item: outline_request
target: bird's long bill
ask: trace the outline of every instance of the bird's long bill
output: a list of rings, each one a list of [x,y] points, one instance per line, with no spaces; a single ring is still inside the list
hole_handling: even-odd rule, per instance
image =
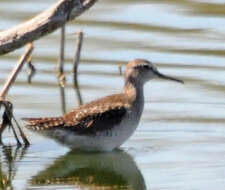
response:
[[[155,73],[159,78],[169,80],[175,81],[183,84],[184,82],[182,80],[169,76],[163,74],[158,71],[155,71]]]

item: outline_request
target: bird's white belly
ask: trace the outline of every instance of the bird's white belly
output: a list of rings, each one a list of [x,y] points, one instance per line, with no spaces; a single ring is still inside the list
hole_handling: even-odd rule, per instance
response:
[[[53,137],[62,143],[74,149],[80,149],[90,151],[110,151],[118,147],[122,144],[132,135],[136,128],[138,124],[139,120],[135,121],[132,119],[128,119],[132,117],[126,117],[119,125],[115,126],[110,130],[106,130],[102,131],[96,133],[96,135],[80,135],[70,131],[57,129],[55,130],[50,132],[51,136]]]

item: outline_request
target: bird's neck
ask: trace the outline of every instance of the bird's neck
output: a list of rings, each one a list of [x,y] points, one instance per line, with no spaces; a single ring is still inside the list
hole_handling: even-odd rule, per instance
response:
[[[124,94],[126,95],[130,102],[132,106],[137,107],[142,114],[144,103],[144,97],[143,88],[143,84],[138,83],[138,82],[127,80],[125,83],[124,90]]]

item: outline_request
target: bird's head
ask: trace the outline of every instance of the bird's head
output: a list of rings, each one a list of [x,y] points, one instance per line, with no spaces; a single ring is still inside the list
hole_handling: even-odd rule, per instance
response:
[[[157,68],[151,62],[144,59],[137,59],[130,61],[127,65],[125,75],[126,80],[137,83],[143,84],[150,80],[154,78],[158,78],[175,81],[177,82],[184,83],[182,80],[169,76],[163,74],[159,72]]]

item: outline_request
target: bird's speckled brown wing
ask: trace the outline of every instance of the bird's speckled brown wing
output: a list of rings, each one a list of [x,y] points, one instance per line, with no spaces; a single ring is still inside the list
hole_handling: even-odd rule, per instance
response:
[[[78,134],[90,134],[88,135],[94,134],[99,131],[107,130],[120,123],[130,106],[128,99],[122,93],[117,95],[109,96],[102,99],[97,100],[81,106],[70,112],[61,117],[51,118],[25,118],[28,122],[27,127],[36,130],[41,130],[57,128],[58,129],[70,130],[71,132],[75,132]]]

